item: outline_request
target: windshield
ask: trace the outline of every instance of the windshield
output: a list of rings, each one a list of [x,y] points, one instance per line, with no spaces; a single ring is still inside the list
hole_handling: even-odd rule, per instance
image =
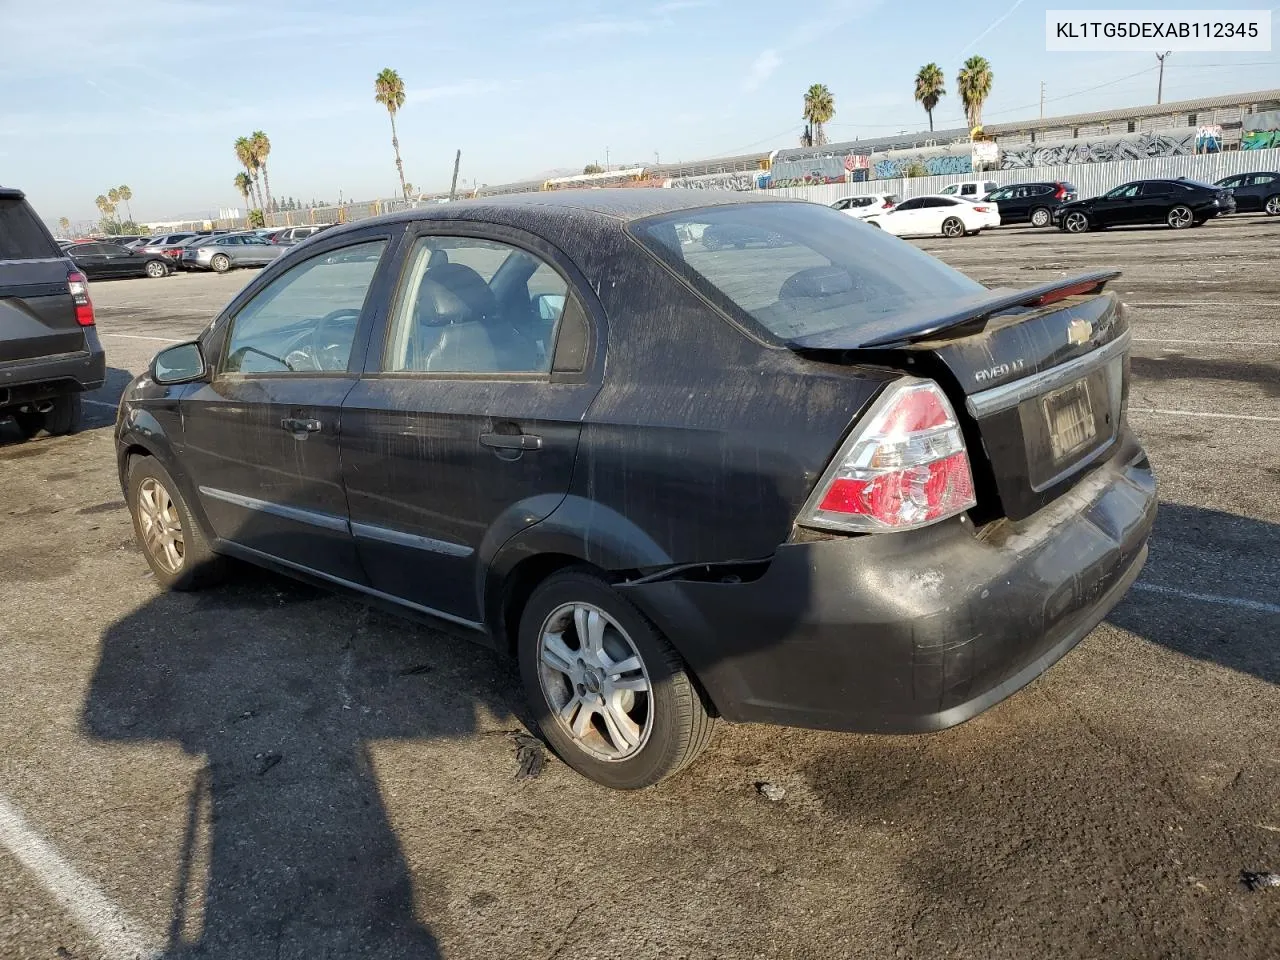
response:
[[[933,304],[941,305],[983,290],[982,286],[906,242],[817,203],[747,203],[695,209],[638,221],[630,227],[636,238],[736,320],[783,342],[843,328],[882,327],[885,315]]]

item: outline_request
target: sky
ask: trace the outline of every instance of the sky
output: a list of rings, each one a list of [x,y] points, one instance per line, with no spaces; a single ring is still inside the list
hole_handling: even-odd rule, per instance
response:
[[[0,0],[0,184],[22,188],[46,221],[95,219],[94,197],[115,185],[130,185],[134,218],[145,221],[202,215],[243,203],[232,182],[239,169],[231,146],[236,137],[262,128],[272,140],[269,170],[273,195],[326,200],[383,198],[398,194],[388,115],[373,99],[373,77],[386,66],[401,73],[409,99],[396,119],[407,180],[423,190],[448,189],[455,149],[462,149],[460,181],[466,186],[531,178],[553,171],[575,172],[587,163],[648,164],[796,146],[803,91],[814,82],[826,83],[835,97],[836,115],[827,132],[833,141],[927,129],[927,117],[912,98],[914,73],[930,60],[942,66],[952,95],[962,60],[975,52],[991,61],[995,82],[983,116],[988,123],[1037,117],[1043,80],[1047,116],[1156,102],[1156,57],[1145,53],[1045,53],[1044,11],[1071,7],[1062,0],[914,0],[808,0],[800,4],[751,0],[466,0],[360,0]],[[1268,53],[1176,53],[1165,61],[1165,100],[1280,87],[1280,51]],[[949,94],[934,113],[938,129],[964,125],[959,98]],[[1124,0],[1115,7],[1168,9],[1175,4]],[[1257,0],[1232,0],[1232,7],[1269,9]]]

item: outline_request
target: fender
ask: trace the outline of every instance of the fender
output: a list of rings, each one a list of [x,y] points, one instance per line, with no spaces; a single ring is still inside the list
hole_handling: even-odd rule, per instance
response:
[[[161,464],[179,487],[179,493],[206,537],[213,543],[215,538],[197,491],[184,470],[178,464],[177,448],[181,445],[172,435],[174,428],[181,430],[179,408],[180,396],[167,396],[148,406],[137,406],[137,400],[153,399],[144,396],[147,384],[140,382],[126,389],[126,397],[133,402],[128,414],[116,427],[116,450],[118,474],[122,493],[128,498],[126,469],[128,460],[126,454],[130,448],[141,448]]]

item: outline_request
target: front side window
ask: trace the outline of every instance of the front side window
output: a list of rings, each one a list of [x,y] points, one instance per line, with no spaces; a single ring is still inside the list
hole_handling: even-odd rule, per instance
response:
[[[1126,184],[1117,188],[1105,195],[1104,199],[1116,199],[1136,197],[1142,184]]]
[[[386,241],[379,239],[314,256],[276,277],[239,311],[233,321],[222,367],[223,372],[243,374],[309,374],[346,371],[357,326]]]
[[[560,273],[536,255],[513,245],[475,238],[431,236],[419,239],[410,257],[403,289],[392,325],[384,359],[384,370],[394,373],[543,374],[551,371],[557,330],[569,296],[568,284]]]
[[[629,228],[639,241],[732,317],[782,342],[840,329],[869,331],[914,308],[942,308],[959,298],[979,293],[985,288],[912,245],[814,203],[741,203],[679,212],[638,221]],[[681,232],[704,236],[711,227],[740,232],[765,233],[779,238],[774,244],[733,248],[701,243],[680,244]],[[899,210],[922,203],[919,197],[900,205]]]

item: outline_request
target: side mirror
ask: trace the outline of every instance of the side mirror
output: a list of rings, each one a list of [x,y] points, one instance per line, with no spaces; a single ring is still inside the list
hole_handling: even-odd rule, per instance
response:
[[[152,378],[156,383],[164,385],[178,384],[196,381],[204,377],[206,373],[206,364],[200,344],[196,341],[167,348],[159,352],[153,359],[150,372]]]

